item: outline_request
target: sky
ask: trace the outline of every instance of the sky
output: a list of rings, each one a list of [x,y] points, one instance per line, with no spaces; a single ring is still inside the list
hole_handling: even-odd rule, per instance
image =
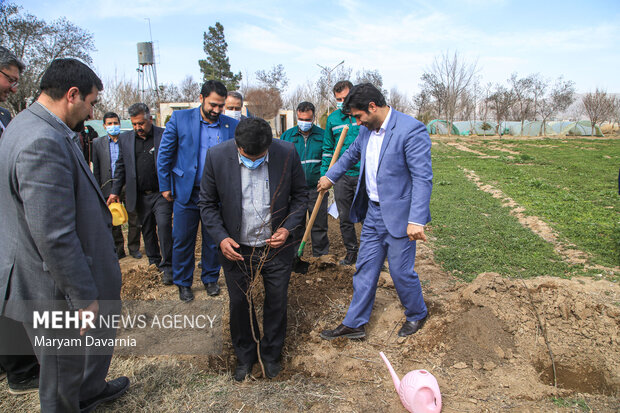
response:
[[[476,63],[482,83],[503,83],[516,71],[521,77],[535,72],[553,80],[560,76],[575,82],[577,92],[584,93],[598,88],[620,93],[620,0],[565,1],[455,0],[402,0],[363,1],[355,0],[312,1],[239,0],[235,1],[159,0],[30,0],[24,1],[12,0],[26,11],[49,22],[64,17],[93,34],[97,51],[92,53],[94,70],[104,79],[123,78],[137,81],[137,43],[150,40],[151,32],[155,48],[158,84],[179,83],[189,74],[201,83],[202,78],[197,61],[205,57],[203,49],[203,33],[218,21],[223,24],[232,72],[242,72],[244,84],[256,84],[255,73],[282,63],[289,79],[288,92],[309,81],[314,83],[321,75],[319,66],[332,67],[343,61],[354,70],[378,70],[383,77],[385,89],[395,88],[410,97],[420,91],[420,77],[441,54],[457,52],[466,62]]]

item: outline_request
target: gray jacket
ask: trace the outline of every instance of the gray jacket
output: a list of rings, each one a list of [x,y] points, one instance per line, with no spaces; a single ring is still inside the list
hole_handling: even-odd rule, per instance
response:
[[[0,210],[2,214],[2,230],[0,234],[0,313],[18,321],[29,322],[32,316],[24,305],[24,300],[58,300],[65,303],[68,309],[82,308],[94,300],[120,300],[121,274],[110,229],[112,225],[111,215],[96,181],[71,135],[42,105],[35,103],[15,117],[0,140]]]

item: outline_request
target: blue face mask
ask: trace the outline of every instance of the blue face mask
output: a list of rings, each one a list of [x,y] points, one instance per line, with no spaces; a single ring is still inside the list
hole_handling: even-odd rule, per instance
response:
[[[343,106],[343,102],[338,102],[336,103],[337,109],[338,109],[342,110]]]
[[[254,161],[240,154],[239,155],[241,160],[244,165],[245,166],[249,169],[253,170],[259,167],[264,161],[266,156],[259,158]]]
[[[110,126],[106,126],[106,130],[109,135],[115,136],[120,134],[120,125],[108,125]]]
[[[299,120],[298,122],[298,126],[301,131],[306,132],[310,130],[311,128],[313,123],[309,121],[303,121]]]

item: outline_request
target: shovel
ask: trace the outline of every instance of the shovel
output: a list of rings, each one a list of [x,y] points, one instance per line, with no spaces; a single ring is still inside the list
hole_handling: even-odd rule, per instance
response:
[[[305,230],[303,237],[293,264],[293,272],[301,274],[306,274],[310,264],[300,259],[303,254],[303,251],[308,240],[322,201],[325,195],[326,191],[321,191],[318,196],[308,223]],[[334,151],[333,156],[328,169],[332,167],[337,160],[345,139],[349,126],[345,125],[343,128],[336,147]]]

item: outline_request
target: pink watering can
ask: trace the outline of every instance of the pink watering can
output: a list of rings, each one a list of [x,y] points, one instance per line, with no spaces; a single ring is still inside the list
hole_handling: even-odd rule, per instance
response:
[[[408,373],[400,380],[383,352],[379,353],[385,363],[392,377],[396,390],[400,397],[402,403],[407,410],[412,413],[440,413],[442,405],[441,396],[437,381],[432,374],[424,370],[416,370]]]

